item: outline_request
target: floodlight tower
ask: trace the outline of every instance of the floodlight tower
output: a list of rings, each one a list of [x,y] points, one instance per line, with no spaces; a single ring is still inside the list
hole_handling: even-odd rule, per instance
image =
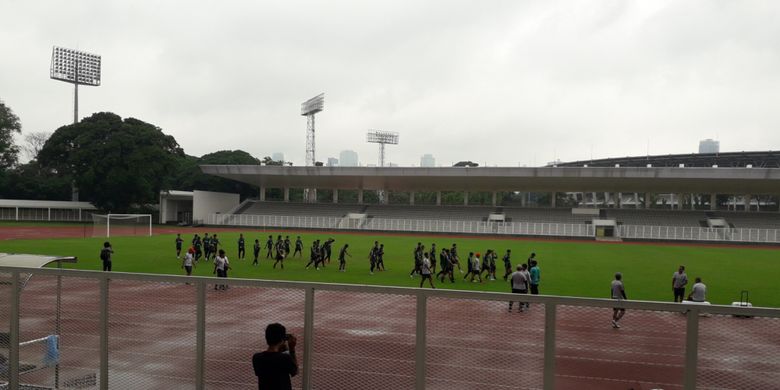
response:
[[[377,130],[370,130],[367,134],[367,142],[371,143],[375,143],[379,144],[379,154],[378,158],[379,166],[384,168],[385,162],[385,144],[396,145],[399,143],[399,134],[396,132]]]
[[[315,166],[315,114],[322,111],[324,108],[324,93],[322,93],[302,103],[301,108],[301,115],[307,117],[307,127],[306,150],[306,160],[305,162],[307,166]]]
[[[54,46],[52,53],[52,57],[50,69],[50,78],[52,79],[74,84],[74,124],[78,122],[78,85],[97,86],[101,85],[101,56],[81,51]]]
[[[305,160],[305,166],[314,166],[316,162],[315,153],[315,114],[322,111],[324,108],[324,93],[322,93],[302,103],[301,108],[301,115],[307,117],[306,153]],[[308,189],[304,189],[304,200],[308,202],[316,202],[316,189]]]

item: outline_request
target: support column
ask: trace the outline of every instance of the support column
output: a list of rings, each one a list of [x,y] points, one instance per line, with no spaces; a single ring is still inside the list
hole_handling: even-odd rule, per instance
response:
[[[409,204],[413,206],[415,203],[415,197],[416,193],[415,191],[411,191],[409,194],[409,199],[410,203]]]
[[[334,204],[338,204],[338,189],[333,189],[333,202]]]
[[[691,193],[690,196],[690,208],[691,210],[695,210],[695,194]]]
[[[635,209],[638,209],[639,207],[639,200],[638,193],[636,192],[634,192],[634,196],[633,200],[634,200]]]
[[[363,191],[362,189],[358,189],[357,197],[358,199],[358,204],[363,204],[364,202]]]
[[[436,194],[436,204],[437,206],[441,206],[442,200],[442,193],[441,191],[437,191]]]
[[[260,186],[259,193],[259,200],[261,201],[265,201],[266,197],[266,189],[264,186]]]
[[[283,194],[284,192],[283,198],[284,202],[289,202],[290,200],[290,193],[289,188],[285,187],[283,190]]]
[[[556,200],[557,196],[557,192],[551,192],[551,200],[550,205],[552,208],[556,208],[557,203]]]
[[[528,193],[524,192],[522,192],[520,193],[521,197],[521,207],[527,207],[527,201]]]
[[[492,206],[495,207],[497,206],[497,192],[493,191],[495,192],[492,192]]]
[[[744,204],[745,212],[749,212],[750,211],[750,207],[752,200],[752,196],[749,194],[747,194],[743,196],[743,200]]]
[[[615,195],[615,204],[616,208],[622,208],[622,193],[620,192],[616,192]]]
[[[605,208],[609,208],[610,207],[611,193],[607,192],[605,192],[603,193],[604,197],[604,202]]]
[[[647,209],[651,208],[651,193],[647,193],[646,191],[645,196],[644,202],[645,206],[645,209]]]
[[[381,203],[386,205],[389,204],[390,192],[389,190],[383,190],[383,193],[384,195],[381,200],[382,200]]]
[[[464,206],[466,206],[468,205],[469,197],[469,193],[470,192],[466,191],[464,193]]]
[[[592,192],[591,195],[591,202],[594,208],[598,208],[599,207],[597,204],[597,194],[596,192]]]
[[[711,194],[710,195],[710,210],[716,210],[717,208],[717,194],[713,193]]]
[[[682,210],[684,207],[684,197],[682,193],[678,193],[677,195],[676,193],[677,201],[677,208],[678,210]]]

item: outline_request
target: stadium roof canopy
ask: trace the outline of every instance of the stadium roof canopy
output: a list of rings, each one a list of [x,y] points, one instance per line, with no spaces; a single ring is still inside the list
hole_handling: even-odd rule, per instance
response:
[[[57,201],[35,200],[0,199],[0,207],[7,208],[19,208],[42,209],[69,209],[73,210],[77,209],[88,210],[96,210],[95,206],[87,202],[67,201]]]
[[[0,266],[9,267],[41,268],[51,263],[57,262],[76,263],[78,258],[74,257],[67,257],[47,256],[23,254],[16,254],[0,253]]]
[[[664,167],[549,167],[527,168],[503,167],[442,168],[360,167],[302,167],[243,165],[200,165],[204,173],[267,188],[313,188],[354,190],[427,191],[516,191],[539,192],[601,192],[706,193],[739,194],[780,194],[780,169],[758,168],[690,168]]]
[[[571,162],[555,163],[557,167],[613,167],[617,165],[624,167],[645,167],[649,164],[656,167],[679,167],[681,163],[686,167],[744,167],[751,166],[755,168],[780,168],[780,151],[750,151],[748,152],[704,153],[678,154],[609,158],[603,159],[575,161]]]

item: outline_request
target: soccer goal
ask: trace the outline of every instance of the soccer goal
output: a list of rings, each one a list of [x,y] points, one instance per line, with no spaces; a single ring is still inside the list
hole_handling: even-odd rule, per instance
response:
[[[97,214],[93,214],[93,237],[131,236],[152,236],[152,214],[109,214],[103,215]]]

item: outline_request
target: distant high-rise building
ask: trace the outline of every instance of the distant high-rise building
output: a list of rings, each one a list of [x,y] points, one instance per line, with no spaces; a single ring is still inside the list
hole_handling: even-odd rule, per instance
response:
[[[358,158],[358,154],[351,150],[345,150],[340,152],[339,159],[339,165],[343,167],[358,166],[359,164]]]
[[[706,153],[719,153],[719,141],[711,139],[700,140],[699,147],[699,154]]]
[[[423,167],[435,167],[435,159],[432,154],[425,154],[421,157],[420,162],[420,166]]]
[[[332,167],[339,166],[339,159],[332,157],[328,157],[327,160],[326,166]]]
[[[284,158],[284,153],[280,152],[274,152],[272,155],[272,159],[275,161],[285,161]]]

